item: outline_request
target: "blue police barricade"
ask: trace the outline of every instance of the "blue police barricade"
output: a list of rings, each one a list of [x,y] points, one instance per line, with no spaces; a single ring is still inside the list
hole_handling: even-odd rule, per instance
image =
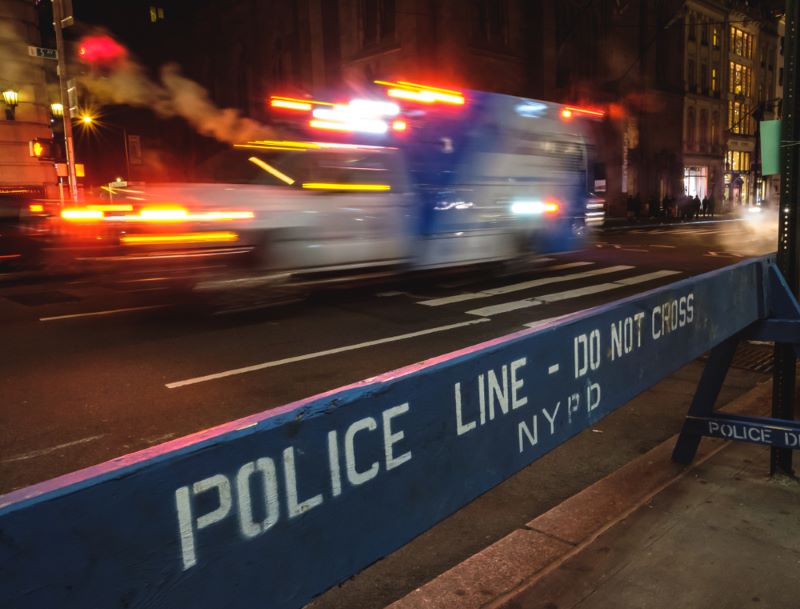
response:
[[[0,606],[18,609],[109,607],[219,608],[224,607],[296,608],[405,543],[688,362],[766,317],[770,307],[764,281],[772,260],[759,258],[574,315],[543,328],[514,334],[373,379],[234,422],[0,497]]]

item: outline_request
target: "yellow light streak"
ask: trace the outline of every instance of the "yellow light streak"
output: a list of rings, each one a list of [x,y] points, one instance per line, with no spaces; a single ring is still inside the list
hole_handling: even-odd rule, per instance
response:
[[[296,110],[303,111],[310,111],[313,105],[307,102],[302,102],[290,100],[276,99],[271,99],[271,106],[277,108]]]
[[[62,210],[60,215],[64,220],[73,221],[89,221],[102,220],[104,216],[103,212],[98,210],[92,210],[84,208],[68,208]]]
[[[406,81],[397,81],[397,84],[402,85],[409,87],[414,87],[423,90],[430,90],[457,96],[462,96],[463,94],[459,91],[441,88],[428,85],[419,84]]]
[[[305,189],[341,190],[358,191],[391,191],[391,186],[387,184],[357,184],[335,183],[323,183],[311,182],[309,183],[303,183],[302,186]]]
[[[123,235],[120,239],[121,243],[125,245],[156,245],[179,244],[216,243],[230,243],[238,240],[238,233],[227,231],[217,231],[219,232],[192,233],[153,235]]]
[[[296,98],[283,96],[271,96],[270,99],[273,100],[279,100],[298,103],[303,104],[308,104],[330,106],[334,106],[336,104],[319,100]]]
[[[265,171],[289,185],[294,184],[295,180],[280,171],[257,157],[249,157],[248,160]]]

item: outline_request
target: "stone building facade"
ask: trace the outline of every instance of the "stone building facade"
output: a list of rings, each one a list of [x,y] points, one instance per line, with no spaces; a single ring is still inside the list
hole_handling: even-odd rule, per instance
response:
[[[25,194],[52,197],[58,197],[57,180],[54,164],[31,157],[28,143],[35,138],[52,138],[50,110],[50,103],[57,101],[57,91],[47,85],[45,76],[46,62],[51,60],[32,57],[28,54],[28,46],[37,46],[41,44],[38,19],[33,2],[24,0],[1,0],[0,5],[0,91],[12,90],[18,93],[18,105],[11,111],[0,98],[0,195]]]

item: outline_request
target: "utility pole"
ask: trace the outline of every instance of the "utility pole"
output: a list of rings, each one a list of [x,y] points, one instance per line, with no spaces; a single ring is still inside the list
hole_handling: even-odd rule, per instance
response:
[[[777,262],[793,293],[797,295],[800,282],[798,276],[798,242],[800,238],[800,216],[798,212],[800,185],[800,121],[798,115],[798,50],[798,19],[800,15],[800,3],[795,0],[786,0],[785,59],[785,80],[780,152],[781,182],[778,249]],[[773,383],[772,417],[788,420],[794,420],[796,359],[791,345],[776,344]],[[771,451],[770,474],[792,475],[792,450],[772,447]]]
[[[70,196],[73,201],[77,201],[78,196],[75,161],[72,121],[70,110],[69,96],[67,91],[66,56],[62,30],[63,26],[71,24],[72,15],[64,16],[64,9],[63,0],[52,0],[54,25],[56,41],[60,95],[62,107],[64,108],[63,121],[65,141],[66,159]]]

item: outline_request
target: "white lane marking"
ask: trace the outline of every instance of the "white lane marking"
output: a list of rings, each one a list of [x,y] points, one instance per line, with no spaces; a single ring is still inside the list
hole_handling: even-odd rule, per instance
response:
[[[545,318],[536,321],[523,324],[525,327],[532,328],[536,328],[550,323],[563,317],[565,317],[570,314],[561,315]]]
[[[80,439],[43,449],[41,449],[21,454],[4,459],[0,462],[5,463],[11,463],[35,458],[41,456],[76,445],[88,443],[104,437],[106,434],[101,434]]]
[[[148,306],[132,307],[108,310],[90,312],[53,316],[39,318],[39,321],[51,321],[84,317],[103,316],[127,312],[149,310],[159,308],[163,308],[168,305],[150,305]]]
[[[385,297],[392,297],[404,295],[409,295],[405,292],[399,291],[387,291],[385,292],[380,292],[375,294],[377,298],[378,297],[384,298]]]
[[[559,371],[560,365],[557,363],[550,366],[549,366],[548,370],[548,374],[551,375]]]
[[[672,245],[663,245],[653,244],[649,244],[648,247],[659,248],[665,248],[674,249],[678,246]]]
[[[165,387],[172,389],[194,384],[265,369],[302,361],[369,347],[408,339],[446,331],[489,321],[489,319],[478,319],[441,326],[405,334],[388,337],[365,342],[287,358],[252,365],[188,379],[167,383]]]
[[[633,285],[681,273],[680,271],[668,270],[661,270],[628,278],[621,279],[614,282],[613,283],[625,285]]]
[[[544,303],[536,299],[528,299],[515,301],[477,308],[466,312],[467,314],[488,318],[492,316],[512,311],[536,306]]]
[[[646,249],[628,248],[621,248],[620,251],[637,252],[643,252],[647,253],[650,251]]]
[[[565,291],[557,293],[549,294],[537,297],[541,304],[547,304],[580,297],[587,295],[603,292],[619,288],[622,285],[610,282],[608,283],[603,283]]]
[[[541,278],[471,293],[465,293],[452,296],[417,302],[427,306],[440,306],[470,300],[486,298],[524,290],[550,284],[559,283],[627,270],[635,267],[627,265],[619,265],[610,267],[552,277]],[[580,263],[584,266],[592,263]],[[577,266],[579,263],[569,263]],[[549,270],[555,270],[554,266]]]
[[[503,303],[471,310],[466,312],[468,314],[488,318],[494,315],[550,303],[576,298],[608,291],[644,282],[679,273],[679,271],[665,271],[653,272],[616,281],[597,284],[575,289],[544,295],[522,300]],[[535,325],[526,324],[529,328]]]

